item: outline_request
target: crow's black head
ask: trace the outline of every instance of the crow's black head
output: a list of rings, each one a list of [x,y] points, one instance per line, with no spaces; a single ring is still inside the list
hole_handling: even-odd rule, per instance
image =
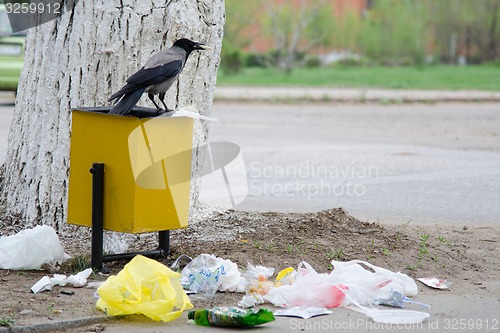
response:
[[[187,53],[188,56],[192,51],[197,50],[206,50],[210,48],[203,43],[195,42],[194,41],[184,38],[176,41],[175,40],[174,46],[184,49]]]

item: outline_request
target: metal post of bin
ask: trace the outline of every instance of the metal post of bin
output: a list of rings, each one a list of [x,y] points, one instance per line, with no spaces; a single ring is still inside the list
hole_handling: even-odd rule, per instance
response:
[[[170,251],[170,235],[169,230],[165,230],[159,231],[158,240],[159,244],[158,249],[147,251],[125,253],[106,255],[103,254],[103,238],[104,224],[103,220],[104,212],[104,163],[93,163],[90,172],[92,175],[92,234],[91,257],[91,269],[105,273],[108,273],[108,269],[104,267],[103,262],[117,261],[122,260],[129,260],[138,255],[143,255],[149,257],[155,257],[168,256]]]
[[[90,172],[92,175],[92,230],[91,261],[91,268],[98,271],[103,271],[103,220],[104,186],[104,163],[93,163]]]
[[[164,231],[159,231],[159,250],[162,251],[164,256],[168,256],[170,251],[170,235],[169,230],[162,230]]]

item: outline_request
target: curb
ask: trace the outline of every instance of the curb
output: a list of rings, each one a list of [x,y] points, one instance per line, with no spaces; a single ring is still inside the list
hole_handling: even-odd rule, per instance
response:
[[[0,333],[27,333],[50,332],[56,330],[62,330],[95,324],[104,322],[113,319],[113,317],[105,316],[95,316],[91,317],[85,317],[74,319],[52,322],[43,323],[26,326],[22,326],[0,327]]]
[[[500,92],[492,91],[485,91],[463,90],[452,91],[448,90],[443,91],[435,90],[397,90],[370,88],[362,89],[311,87],[248,87],[220,86],[215,89],[214,98],[217,101],[239,101],[272,102],[310,101],[315,102],[344,102],[357,103],[380,102],[385,103],[424,102],[500,102]]]

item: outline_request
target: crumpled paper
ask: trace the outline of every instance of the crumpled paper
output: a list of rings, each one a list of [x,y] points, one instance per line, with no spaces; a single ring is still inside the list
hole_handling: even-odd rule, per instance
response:
[[[91,267],[74,275],[70,275],[68,278],[66,275],[58,274],[54,274],[52,278],[45,276],[39,280],[36,284],[31,287],[31,291],[34,293],[50,290],[56,285],[63,286],[69,285],[75,287],[83,287],[86,283],[88,278],[92,272]]]

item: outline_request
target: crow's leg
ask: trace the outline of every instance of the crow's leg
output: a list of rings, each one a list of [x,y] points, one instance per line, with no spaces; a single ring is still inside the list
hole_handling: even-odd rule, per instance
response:
[[[156,103],[154,99],[154,95],[152,93],[148,92],[148,96],[151,101],[152,101],[155,106],[157,110],[161,110],[161,109],[157,103]]]
[[[167,112],[174,111],[169,109],[168,108],[164,101],[165,95],[165,93],[160,93],[159,95],[159,99],[165,108],[165,111]]]

